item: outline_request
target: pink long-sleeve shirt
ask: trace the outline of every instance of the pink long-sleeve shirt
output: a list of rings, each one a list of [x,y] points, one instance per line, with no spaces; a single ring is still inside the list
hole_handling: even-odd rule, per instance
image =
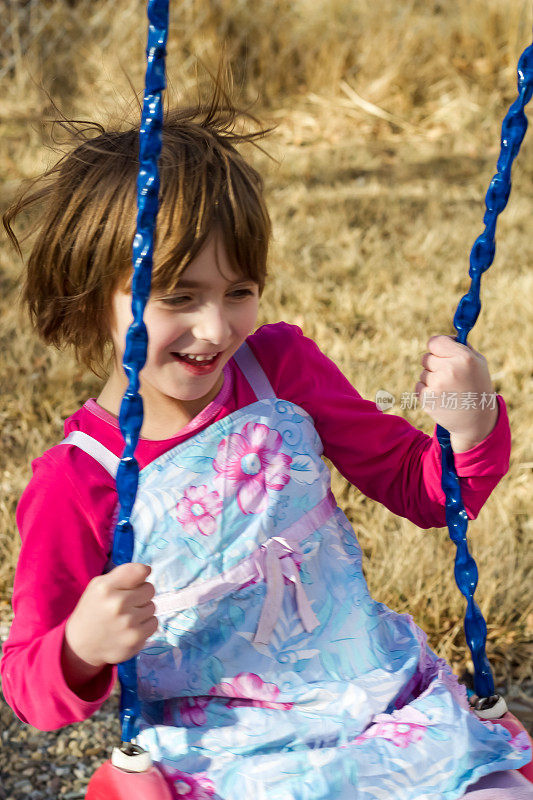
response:
[[[65,624],[90,580],[104,571],[111,547],[113,518],[117,501],[115,482],[99,463],[75,445],[55,445],[32,463],[33,476],[20,501],[16,515],[22,541],[13,594],[14,622],[3,648],[2,673],[4,697],[21,719],[45,731],[88,718],[110,694],[116,677],[116,667],[105,668],[81,697],[69,687],[62,671],[61,656]],[[363,399],[339,370],[299,328],[283,323],[262,326],[247,339],[278,397],[297,403],[310,414],[323,444],[324,453],[342,474],[365,494],[423,528],[445,525],[439,446],[435,435],[429,437],[398,416],[382,413],[373,402]],[[470,451],[454,456],[468,517],[475,518],[493,488],[509,468],[510,432],[504,400],[498,396],[499,414],[496,426],[486,439]],[[255,399],[250,386],[232,359],[224,368],[224,383],[216,398],[180,431],[166,440],[140,440],[135,454],[141,469],[170,449]],[[117,420],[92,399],[65,421],[65,435],[77,429],[90,435],[120,457],[124,445]]]

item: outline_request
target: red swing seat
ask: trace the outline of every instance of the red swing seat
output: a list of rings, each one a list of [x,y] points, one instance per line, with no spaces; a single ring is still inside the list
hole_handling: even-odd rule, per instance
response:
[[[532,751],[533,749],[533,741],[530,735],[523,725],[514,715],[507,711],[500,719],[494,720],[494,722],[506,728],[510,732],[513,737],[522,732],[525,733],[529,740]],[[529,782],[533,783],[533,759],[518,770]]]
[[[110,759],[101,765],[93,775],[89,783],[85,800],[173,800],[173,795],[169,786],[161,772],[154,766],[143,772],[129,772],[114,766]]]

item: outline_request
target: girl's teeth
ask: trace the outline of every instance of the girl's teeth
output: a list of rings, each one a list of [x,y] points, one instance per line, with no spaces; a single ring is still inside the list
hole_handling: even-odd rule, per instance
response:
[[[213,360],[216,356],[215,355],[211,356],[196,356],[182,353],[178,353],[181,357],[188,358],[186,359],[200,362],[204,362]]]

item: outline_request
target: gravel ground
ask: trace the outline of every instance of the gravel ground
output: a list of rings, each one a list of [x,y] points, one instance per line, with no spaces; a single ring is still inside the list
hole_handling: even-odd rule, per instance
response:
[[[0,800],[83,800],[87,784],[95,769],[110,755],[112,747],[119,743],[118,704],[118,692],[90,719],[82,724],[69,726],[58,731],[42,732],[19,721],[0,696],[0,725],[1,735],[0,758]]]
[[[97,767],[110,756],[111,750],[119,741],[118,704],[118,690],[92,718],[82,723],[51,732],[42,732],[19,721],[8,706],[0,693],[0,800],[83,800],[89,779]],[[533,682],[519,689],[512,686],[505,695],[511,710],[518,716],[533,735]]]

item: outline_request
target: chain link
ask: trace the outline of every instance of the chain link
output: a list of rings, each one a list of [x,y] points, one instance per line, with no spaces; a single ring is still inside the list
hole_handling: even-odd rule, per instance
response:
[[[476,240],[471,250],[469,275],[471,279],[470,289],[460,300],[454,318],[454,326],[458,334],[457,341],[466,345],[467,335],[475,323],[480,311],[480,286],[481,276],[492,264],[496,250],[495,237],[497,218],[506,205],[511,191],[511,169],[525,135],[528,123],[524,110],[533,93],[533,43],[521,55],[518,65],[518,98],[511,106],[502,123],[501,150],[497,165],[497,172],[490,183],[485,200],[486,209],[484,217],[485,230]],[[494,681],[490,665],[486,656],[486,645],[487,627],[482,614],[473,597],[478,583],[478,571],[475,561],[469,552],[466,535],[468,524],[468,518],[462,500],[460,486],[455,467],[449,432],[437,424],[437,436],[441,449],[442,471],[442,487],[446,497],[446,519],[450,537],[456,546],[455,568],[454,572],[457,585],[467,602],[464,625],[467,644],[471,652],[474,669],[474,682],[476,694],[482,698],[494,696]]]
[[[139,140],[139,170],[137,184],[137,228],[133,244],[132,310],[134,319],[127,333],[123,367],[129,382],[120,408],[119,423],[125,442],[124,452],[118,468],[116,483],[119,501],[119,516],[114,535],[112,559],[116,566],[130,562],[133,556],[134,536],[130,518],[138,486],[139,468],[134,454],[143,420],[143,404],[139,392],[139,373],[146,361],[148,337],[143,318],[144,309],[150,292],[155,227],[160,186],[158,164],[162,141],[163,111],[163,91],[166,87],[165,70],[165,57],[168,28],[168,0],[148,0],[148,21],[149,19],[145,89]],[[135,657],[119,665],[118,669],[121,687],[122,742],[130,742],[136,735],[136,720],[139,714],[139,702],[137,692],[136,661]]]

